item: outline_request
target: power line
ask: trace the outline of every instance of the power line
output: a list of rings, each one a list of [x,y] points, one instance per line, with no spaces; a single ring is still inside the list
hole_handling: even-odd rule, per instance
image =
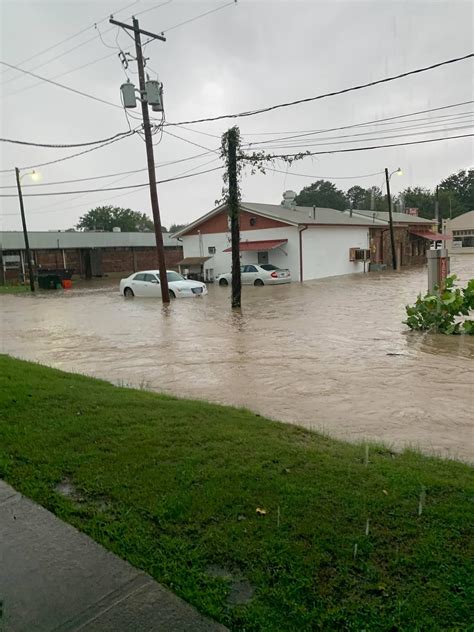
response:
[[[177,28],[211,14],[221,10],[227,7],[237,3],[237,0],[233,0],[227,3],[226,4],[208,11],[182,22],[162,31],[164,33],[166,33]]]
[[[71,148],[87,146],[104,143],[111,140],[130,135],[130,131],[118,133],[110,137],[92,141],[80,143],[70,144],[53,144],[39,143],[27,141],[24,141],[13,139],[0,138],[0,142],[5,142],[15,144],[39,147],[60,149],[65,148]]]
[[[380,171],[368,174],[359,175],[355,176],[331,176],[311,175],[305,174],[286,171],[268,167],[265,166],[264,169],[270,171],[287,175],[291,175],[310,178],[313,179],[323,179],[330,180],[343,179],[341,180],[350,179],[358,179],[372,177],[384,174],[384,171]]]
[[[391,121],[396,119],[409,117],[418,115],[462,106],[474,103],[471,99],[470,101],[466,101],[439,107],[422,110],[408,113],[401,115],[396,115],[391,117],[381,118],[354,124],[332,128],[328,128],[321,130],[302,130],[278,132],[279,131],[271,132],[255,132],[243,134],[245,136],[269,135],[278,134],[309,134],[347,129],[354,127],[363,126],[373,124],[378,124],[387,121]]]
[[[64,207],[62,201],[32,211],[28,214],[37,214],[43,211],[47,213],[62,211],[84,206],[81,204],[77,204]],[[100,204],[106,201],[129,195],[146,188],[150,185],[147,184],[125,193],[111,195],[93,202],[89,202],[88,206],[95,204]],[[177,175],[184,175],[194,170],[205,166],[211,163],[207,162],[196,166]],[[50,211],[51,207],[61,205],[60,209]],[[17,216],[17,213],[9,213],[3,215],[13,216]],[[71,199],[78,199],[84,196],[79,196],[76,198]],[[210,162],[214,162],[218,159],[214,159]]]
[[[32,184],[23,184],[22,188],[31,188],[67,184],[78,182],[82,182],[101,179],[118,176],[139,173],[147,171],[147,168],[140,168],[142,169],[137,169],[114,173],[88,177],[50,182],[44,182]],[[215,152],[209,151],[205,152],[181,159],[156,164],[154,169],[170,166],[203,157]],[[16,185],[5,185],[0,187],[0,189],[16,188]]]
[[[68,75],[100,62],[115,56],[117,54],[114,52],[81,65],[69,70],[60,73],[56,75],[54,75],[49,79],[56,79]],[[3,98],[7,98],[16,95],[34,88],[40,85],[42,85],[42,81],[40,81],[35,83],[4,95],[3,94]]]
[[[404,127],[393,128],[394,130],[411,129],[417,129],[421,127],[426,127],[430,125],[443,125],[450,124],[458,119],[462,119],[473,116],[474,111],[460,113],[415,119],[400,121],[393,121],[385,122],[375,125],[376,128],[379,125],[384,127],[388,125],[394,125],[398,123],[415,123],[415,125]],[[311,140],[309,137],[326,133],[333,131],[342,131],[346,129],[350,129],[370,126],[366,123],[361,123],[335,128],[321,129],[295,135],[247,143],[247,145],[263,145],[276,142],[284,141],[301,138]],[[357,134],[354,135],[370,134],[377,133],[378,130]],[[338,136],[335,138],[341,138],[349,136]],[[371,123],[370,127],[374,126]]]
[[[72,35],[64,39],[57,43],[50,46],[22,61],[17,64],[17,66],[21,66],[38,57],[71,40],[76,38],[95,26],[95,24],[101,24],[109,19],[109,15],[108,15],[97,22],[84,28]],[[138,3],[141,0],[133,0],[135,1],[112,13],[117,14]],[[56,60],[59,57],[56,57],[44,63],[49,63]],[[88,40],[80,45],[81,46],[87,43],[92,40]],[[9,83],[10,79],[2,84]]]
[[[437,142],[447,140],[465,138],[474,136],[474,132],[473,134],[468,134],[452,136],[447,137],[414,141],[409,141],[401,143],[396,143],[363,147],[329,150],[313,152],[302,152],[290,154],[270,154],[265,156],[260,160],[266,160],[296,158],[301,158],[318,155],[355,152],[387,148],[420,144]],[[253,160],[252,156],[242,155],[240,158],[244,160]]]
[[[183,138],[179,136],[167,131],[168,130],[163,130],[165,134],[166,134],[182,141],[202,149],[204,149],[211,152],[218,152],[218,149],[212,150],[207,147],[204,146],[189,140],[185,138]]]
[[[251,116],[283,108],[314,101],[351,92],[386,83],[403,78],[421,73],[461,61],[474,57],[474,52],[461,57],[455,58],[410,71],[378,80],[327,93],[290,102],[282,103],[258,109],[238,113],[221,115],[217,116],[178,122],[179,123],[169,123],[166,125],[187,125],[232,118],[238,118]]]
[[[112,106],[112,107],[122,109],[119,105],[94,96],[66,85],[47,78],[41,76],[8,63],[0,60],[0,64],[19,71],[25,74],[29,75],[46,82],[69,91],[78,95],[86,97],[95,101]]]
[[[137,130],[131,130],[120,137],[113,140],[108,141],[100,145],[95,146],[83,151],[67,156],[58,159],[37,164],[33,165],[25,166],[19,168],[20,170],[33,169],[61,162],[83,155],[119,141],[129,137],[137,133]],[[3,170],[0,172],[8,172],[13,170],[8,169],[7,170]]]
[[[329,142],[308,142],[304,144],[289,143],[281,145],[277,144],[270,147],[270,149],[300,147],[310,147],[341,144],[372,141],[376,141],[409,136],[415,136],[433,133],[442,133],[456,131],[471,128],[472,124],[467,125],[460,125],[445,129],[425,130],[418,132],[410,132],[399,134],[394,134],[386,136],[381,136],[367,139],[365,138],[361,139],[359,138],[351,140],[354,136],[360,136],[365,134],[348,135],[322,139]],[[249,147],[249,149],[261,149],[258,147]],[[342,138],[346,140],[335,140],[333,139]],[[377,132],[370,132],[367,134],[373,134]]]
[[[64,195],[73,195],[87,193],[92,193],[106,191],[110,191],[130,189],[148,186],[149,183],[141,183],[139,184],[122,186],[120,187],[100,188],[96,189],[67,191],[56,192],[23,194],[23,197],[38,197]],[[165,179],[156,181],[156,184],[161,184],[208,173],[222,169],[222,165],[214,168],[198,172]],[[0,197],[5,198],[16,198],[17,194],[0,194]]]
[[[167,0],[164,2],[155,6],[150,7],[139,12],[134,14],[134,17],[136,17],[150,11],[152,11],[166,5],[174,1],[172,0]]]

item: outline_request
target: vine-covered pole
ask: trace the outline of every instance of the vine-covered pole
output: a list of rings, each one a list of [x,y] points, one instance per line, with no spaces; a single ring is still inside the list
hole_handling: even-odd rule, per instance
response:
[[[228,187],[227,196],[228,211],[230,219],[232,255],[232,298],[231,300],[232,308],[241,308],[241,283],[240,260],[240,237],[239,214],[240,195],[238,174],[237,153],[240,143],[240,129],[235,125],[224,134],[223,142],[226,146],[227,154],[227,183]]]

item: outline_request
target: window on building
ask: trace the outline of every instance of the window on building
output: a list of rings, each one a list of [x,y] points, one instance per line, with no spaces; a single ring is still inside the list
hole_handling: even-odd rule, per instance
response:
[[[208,254],[210,255],[214,255],[216,252],[216,247],[214,246],[209,246],[208,249]]]

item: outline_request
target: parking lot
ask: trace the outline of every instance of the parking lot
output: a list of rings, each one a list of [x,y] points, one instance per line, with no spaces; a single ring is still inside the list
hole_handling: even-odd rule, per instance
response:
[[[398,446],[408,445],[439,454],[472,460],[474,456],[472,412],[474,402],[472,370],[474,339],[466,336],[452,337],[412,333],[402,323],[405,303],[414,301],[418,292],[426,289],[426,268],[419,268],[396,273],[354,275],[274,287],[244,287],[241,313],[230,310],[230,289],[210,285],[207,297],[174,301],[166,308],[157,299],[125,299],[118,294],[118,280],[107,279],[74,285],[74,289],[1,297],[3,320],[2,348],[4,353],[107,379],[117,383],[250,408],[263,415],[323,431],[340,438],[360,440],[370,438]],[[465,280],[474,273],[474,256],[452,257],[451,269]]]

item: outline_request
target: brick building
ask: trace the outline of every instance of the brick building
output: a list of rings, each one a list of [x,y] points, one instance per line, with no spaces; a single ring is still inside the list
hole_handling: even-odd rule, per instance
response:
[[[114,275],[121,276],[138,270],[158,268],[154,233],[98,232],[65,232],[47,231],[47,232],[29,232],[29,244],[35,272],[41,269],[64,269],[73,270],[75,275],[86,278],[99,277],[105,275]],[[28,270],[23,233],[19,231],[0,232],[0,243],[1,259],[5,279],[11,282],[22,281],[27,275]],[[178,269],[178,263],[182,258],[182,247],[179,241],[168,234],[163,233],[167,269]]]
[[[406,213],[392,212],[394,231],[394,238],[397,264],[397,268],[426,263],[426,252],[433,242],[445,240],[446,236],[436,232],[436,221]],[[376,269],[380,265],[392,266],[392,252],[389,227],[389,219],[388,212],[378,212],[362,210],[353,210],[351,216],[356,217],[373,218],[373,224],[370,228],[371,267]],[[384,226],[379,225],[383,222]]]

